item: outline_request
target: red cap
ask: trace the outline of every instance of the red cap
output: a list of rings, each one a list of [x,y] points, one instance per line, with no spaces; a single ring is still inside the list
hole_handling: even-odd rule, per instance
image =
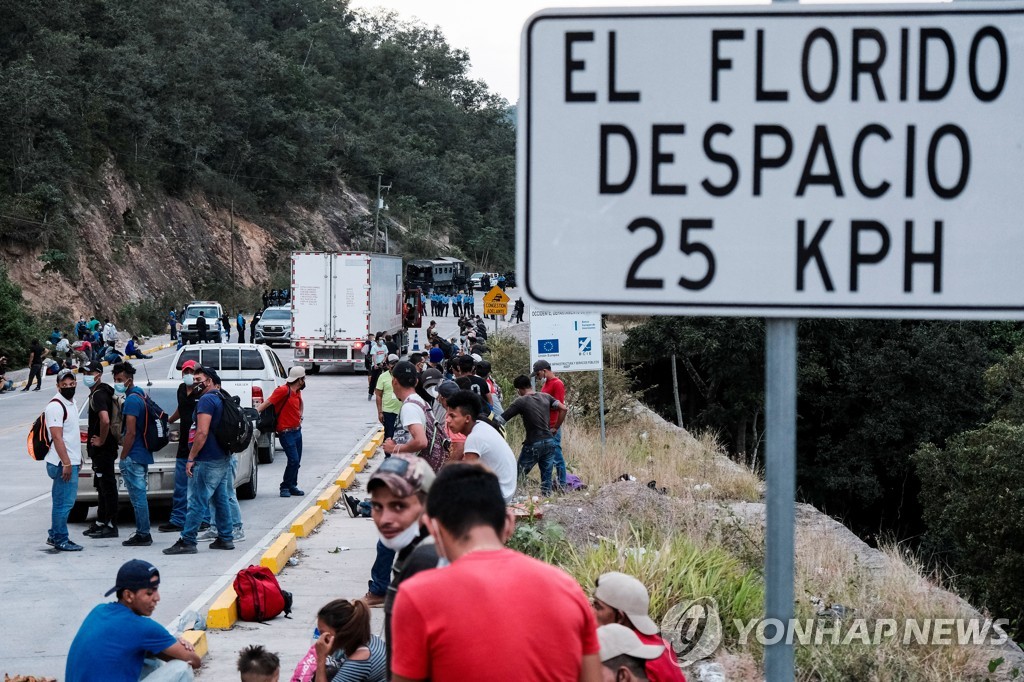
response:
[[[198,365],[195,360],[187,360],[182,366],[182,371],[189,370],[194,370]]]

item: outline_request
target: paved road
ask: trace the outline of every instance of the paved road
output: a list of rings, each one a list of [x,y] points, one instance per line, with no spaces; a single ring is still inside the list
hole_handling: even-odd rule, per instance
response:
[[[6,610],[5,625],[0,631],[0,673],[63,677],[66,653],[74,634],[91,607],[104,600],[103,593],[111,587],[118,567],[131,557],[150,560],[160,568],[162,577],[161,602],[155,617],[168,624],[189,607],[200,608],[242,567],[258,561],[259,555],[277,536],[276,526],[308,507],[318,485],[342,466],[351,447],[375,424],[376,406],[366,400],[366,376],[325,372],[307,379],[303,464],[298,481],[307,494],[307,501],[276,496],[285,461],[281,452],[272,464],[259,466],[259,491],[256,500],[240,501],[247,537],[230,552],[209,551],[201,544],[199,555],[167,557],[160,552],[177,540],[177,534],[155,534],[153,547],[125,548],[120,543],[133,529],[130,511],[123,509],[120,539],[91,540],[81,535],[94,518],[94,509],[87,523],[69,525],[72,538],[86,547],[82,553],[57,553],[44,544],[50,521],[50,483],[43,463],[30,460],[25,452],[25,437],[32,422],[55,392],[53,377],[44,378],[43,390],[0,394],[0,450],[7,458],[0,481],[0,562],[5,567],[0,577],[0,601]],[[158,352],[152,360],[138,361],[140,384],[145,381],[145,369],[153,379],[165,378],[174,354],[174,348]],[[448,337],[457,334],[456,318],[436,318],[441,333]],[[151,514],[154,527],[167,518],[167,508],[152,506]],[[291,349],[277,349],[285,367],[291,366]],[[87,395],[84,386],[79,386],[80,399]],[[495,322],[487,320],[489,332]]]

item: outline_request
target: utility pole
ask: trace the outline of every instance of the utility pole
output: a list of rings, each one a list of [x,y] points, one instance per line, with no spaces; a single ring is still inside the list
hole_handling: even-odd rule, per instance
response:
[[[376,250],[378,230],[379,230],[379,214],[384,205],[383,199],[381,193],[382,190],[389,191],[391,187],[391,183],[385,186],[382,185],[382,174],[378,172],[377,199],[375,214],[374,231],[373,250]],[[389,247],[387,233],[387,226],[385,226],[385,253],[389,253]]]

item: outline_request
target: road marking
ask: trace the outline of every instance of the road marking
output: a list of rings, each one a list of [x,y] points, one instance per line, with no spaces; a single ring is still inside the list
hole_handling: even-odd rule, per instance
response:
[[[11,514],[42,500],[50,497],[50,493],[46,492],[36,497],[0,511],[0,516]]]
[[[348,463],[380,429],[380,424],[374,423],[349,454],[332,472],[327,474],[278,524],[267,533],[247,552],[174,618],[165,625],[173,632],[180,618],[190,611],[197,613],[212,599],[219,595],[227,586],[231,585],[238,571],[254,563],[254,558],[261,555],[285,529],[290,528],[292,521],[307,509],[310,499],[315,500],[328,485],[332,485],[340,472]]]

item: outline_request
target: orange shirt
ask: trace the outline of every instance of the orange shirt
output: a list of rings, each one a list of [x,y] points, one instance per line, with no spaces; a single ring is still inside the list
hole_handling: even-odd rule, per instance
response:
[[[300,391],[289,391],[288,384],[284,384],[275,389],[269,398],[269,402],[273,405],[277,415],[276,431],[279,432],[300,427],[303,409],[303,403]]]

